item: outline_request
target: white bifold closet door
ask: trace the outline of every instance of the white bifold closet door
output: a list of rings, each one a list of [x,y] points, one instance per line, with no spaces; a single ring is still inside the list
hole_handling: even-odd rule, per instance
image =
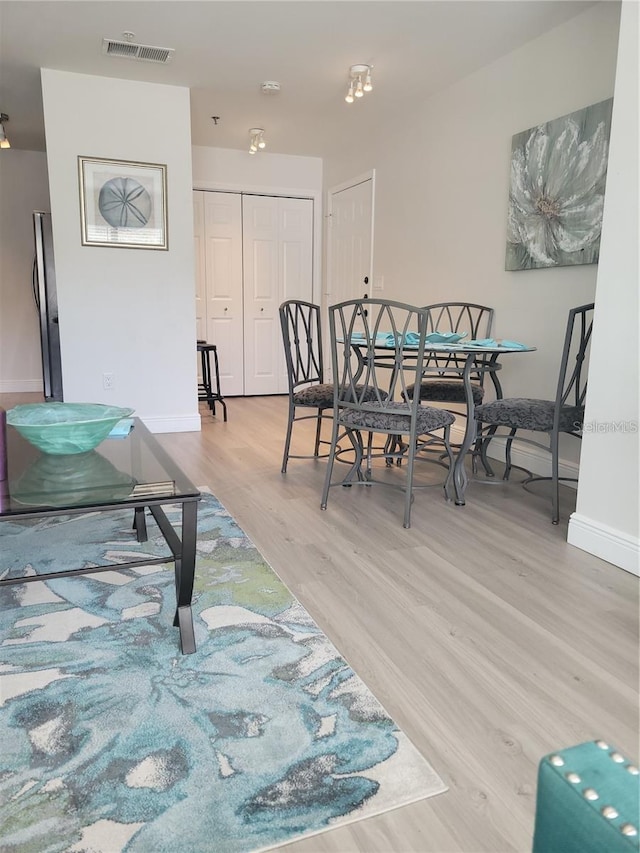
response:
[[[250,395],[287,393],[287,380],[278,309],[282,302],[289,299],[313,300],[313,203],[311,199],[303,199],[250,195],[243,195],[244,363],[244,394]]]
[[[296,298],[313,301],[313,203],[311,199],[289,198],[214,191],[194,191],[194,229],[195,233],[197,337],[216,345],[219,357],[221,390],[224,396],[280,394],[288,391],[278,309],[285,299]]]
[[[202,192],[204,221],[206,325],[206,341],[216,345],[219,358],[221,392],[226,396],[242,395],[244,391],[243,310],[242,242],[242,217],[241,198],[239,194],[219,192]]]

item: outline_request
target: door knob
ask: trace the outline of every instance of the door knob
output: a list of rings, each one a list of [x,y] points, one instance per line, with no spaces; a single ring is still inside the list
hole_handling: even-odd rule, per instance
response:
[[[264,307],[263,306],[260,310],[262,313],[264,311]]]
[[[366,276],[365,275],[364,280],[365,285],[368,284],[369,280],[369,278],[370,277]]]

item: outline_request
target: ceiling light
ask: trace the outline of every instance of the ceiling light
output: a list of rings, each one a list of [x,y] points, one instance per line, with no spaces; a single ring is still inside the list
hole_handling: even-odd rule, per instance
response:
[[[8,139],[5,132],[4,123],[9,121],[8,115],[4,113],[0,113],[0,148],[4,149],[8,149],[11,147]]]
[[[355,98],[361,99],[365,93],[373,90],[371,74],[372,66],[361,64],[350,66],[348,90],[345,100],[348,103],[353,103]]]
[[[260,128],[252,128],[249,130],[250,140],[249,153],[254,154],[260,149],[261,150],[266,147],[266,142],[264,138],[264,129]]]

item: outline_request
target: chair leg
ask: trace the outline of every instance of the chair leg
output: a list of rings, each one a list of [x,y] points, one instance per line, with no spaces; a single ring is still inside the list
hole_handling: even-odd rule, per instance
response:
[[[289,408],[287,430],[286,434],[284,451],[282,464],[281,473],[286,473],[287,469],[293,425],[295,413],[295,407],[290,400]]]
[[[352,444],[354,451],[354,461],[350,469],[344,479],[342,484],[349,487],[354,474],[357,474],[358,481],[362,481],[366,480],[366,476],[362,472],[362,463],[364,456],[364,444],[362,438],[362,433],[358,430],[347,429],[346,434]]]
[[[403,525],[405,529],[409,529],[411,525],[410,523],[411,509],[413,498],[413,478],[416,448],[416,440],[410,437],[407,455],[407,464],[405,496],[404,518]]]
[[[219,363],[217,349],[213,349],[216,390],[216,397],[223,407],[223,421],[227,423],[227,409],[226,404],[221,394],[220,383]],[[214,406],[214,412],[215,410],[215,404]]]
[[[495,475],[488,461],[487,454],[488,447],[497,430],[497,425],[489,426],[486,436],[479,438],[480,459],[485,472],[488,477],[494,477]]]
[[[448,460],[449,469],[447,477],[444,484],[445,499],[448,501],[452,501],[452,495],[450,490],[453,483],[453,478],[455,461],[450,442],[450,426],[444,427],[444,435],[443,439]]]
[[[506,465],[505,470],[503,477],[503,480],[507,481],[509,479],[512,467],[511,450],[513,439],[516,433],[516,428],[512,428],[506,441],[505,452],[505,461]]]
[[[334,418],[332,429],[331,445],[329,455],[323,490],[321,501],[321,509],[326,510],[333,468],[338,442],[338,424],[336,419]]]
[[[550,435],[550,445],[552,457],[552,523],[556,526],[559,522],[559,432],[554,430]]]
[[[370,481],[372,477],[372,463],[373,441],[373,433],[369,431],[367,442],[367,450],[366,459],[367,457],[365,476],[365,480]]]
[[[321,435],[322,418],[323,410],[319,408],[318,411],[317,418],[316,433],[315,438],[314,455],[317,457],[319,454]]]

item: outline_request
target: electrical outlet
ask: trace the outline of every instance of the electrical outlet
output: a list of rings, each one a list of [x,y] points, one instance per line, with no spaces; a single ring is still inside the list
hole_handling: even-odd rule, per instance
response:
[[[103,388],[106,390],[113,390],[115,386],[115,379],[114,374],[106,371],[103,375]]]

